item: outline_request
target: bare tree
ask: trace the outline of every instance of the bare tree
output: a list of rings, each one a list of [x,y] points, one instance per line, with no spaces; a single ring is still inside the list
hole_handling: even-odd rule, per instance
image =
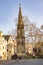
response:
[[[31,23],[28,18],[29,17],[25,17],[24,15],[23,20],[24,26],[25,36],[25,40],[26,42],[35,43],[39,42],[42,36],[42,34],[40,30],[40,29],[37,28],[35,23]],[[13,29],[11,32],[12,37],[16,39],[17,35],[17,30],[18,18],[16,18],[15,20],[16,22],[16,26],[15,24],[16,28],[17,29]],[[41,28],[43,27],[42,25]]]

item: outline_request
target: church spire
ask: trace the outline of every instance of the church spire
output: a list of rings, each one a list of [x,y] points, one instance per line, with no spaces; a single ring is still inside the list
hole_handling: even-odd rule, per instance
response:
[[[19,4],[19,15],[18,20],[21,25],[22,22],[22,13],[21,8],[21,4]]]
[[[20,53],[24,53],[25,51],[25,39],[24,28],[24,24],[22,18],[22,13],[21,8],[21,4],[19,4],[19,14],[18,19],[17,32],[17,52]]]

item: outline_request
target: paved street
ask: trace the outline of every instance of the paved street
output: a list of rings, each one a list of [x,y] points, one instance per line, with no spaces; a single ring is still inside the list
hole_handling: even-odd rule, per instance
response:
[[[21,59],[23,60],[19,60],[15,62],[14,60],[12,61],[13,60],[8,61],[4,62],[6,61],[1,62],[3,61],[0,61],[0,65],[43,65],[43,59],[31,59],[25,60]]]

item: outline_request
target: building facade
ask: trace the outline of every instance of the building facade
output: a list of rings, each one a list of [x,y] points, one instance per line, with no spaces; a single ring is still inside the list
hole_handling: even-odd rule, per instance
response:
[[[0,60],[7,60],[11,59],[11,56],[14,55],[14,43],[12,39],[11,35],[3,35],[1,31],[0,32]]]
[[[33,55],[31,54],[33,54],[33,50],[34,46],[32,43],[26,42],[25,47],[26,51],[25,49],[26,53]]]

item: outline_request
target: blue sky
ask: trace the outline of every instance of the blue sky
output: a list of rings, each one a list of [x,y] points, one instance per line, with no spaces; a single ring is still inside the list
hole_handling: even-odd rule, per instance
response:
[[[22,8],[22,12],[23,16],[28,16],[30,21],[33,22],[35,22],[39,28],[43,23],[43,0],[0,0],[0,31],[3,31],[4,35],[5,34],[9,31],[13,29],[15,29],[15,23],[14,18],[15,20],[18,16],[19,7],[19,3],[21,3]]]

